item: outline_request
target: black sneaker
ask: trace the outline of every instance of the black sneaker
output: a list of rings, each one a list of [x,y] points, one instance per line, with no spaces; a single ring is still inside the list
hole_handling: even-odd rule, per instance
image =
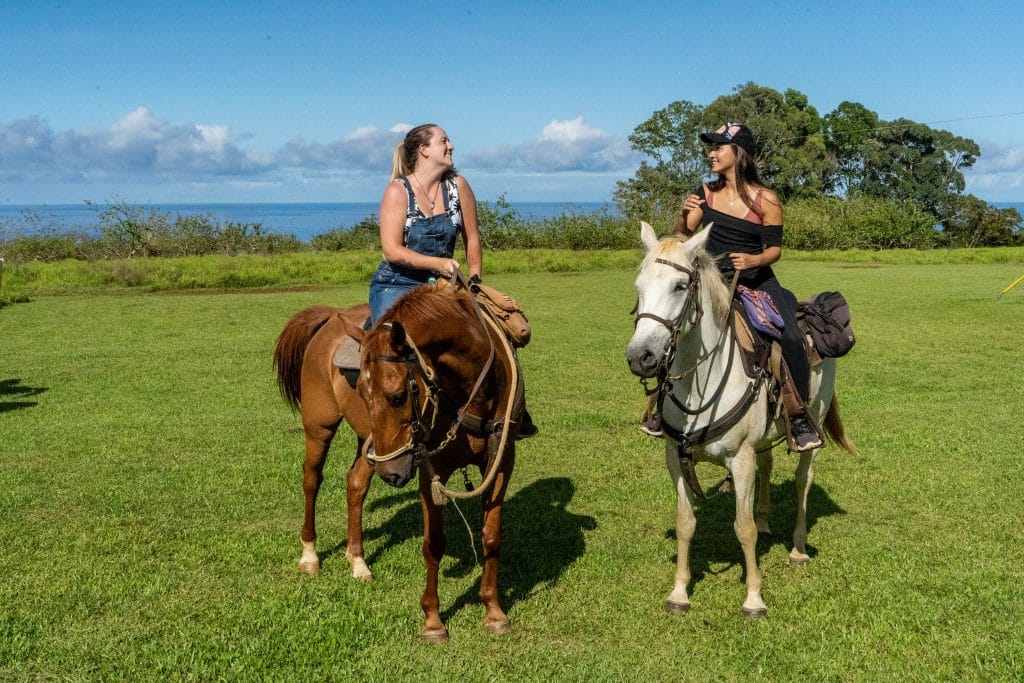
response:
[[[658,438],[664,437],[664,433],[662,429],[660,416],[656,413],[645,413],[641,421],[640,430],[646,434]]]
[[[822,441],[814,428],[806,417],[800,416],[792,418],[790,427],[792,436],[795,443],[797,452],[802,452],[822,447]]]

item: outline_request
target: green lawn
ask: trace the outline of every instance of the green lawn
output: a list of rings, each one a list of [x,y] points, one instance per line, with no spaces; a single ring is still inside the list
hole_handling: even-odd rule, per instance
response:
[[[355,447],[347,428],[336,441],[318,511],[323,574],[312,578],[298,573],[303,438],[298,419],[277,395],[270,360],[276,336],[292,312],[315,303],[350,305],[366,298],[364,284],[301,292],[204,294],[100,294],[40,298],[0,309],[0,680],[709,680],[1020,680],[1024,675],[1024,556],[1021,519],[1024,398],[1020,355],[1024,286],[996,302],[995,295],[1024,271],[1022,264],[930,265],[789,261],[777,270],[798,296],[839,288],[850,300],[859,344],[838,366],[844,424],[862,452],[854,457],[832,447],[821,452],[810,502],[810,565],[788,565],[795,457],[778,451],[772,484],[774,540],[759,547],[768,617],[753,622],[742,617],[742,555],[732,529],[734,498],[724,495],[701,506],[693,552],[692,612],[680,617],[662,612],[674,568],[674,499],[659,443],[636,429],[645,400],[623,357],[632,330],[633,270],[498,275],[487,279],[520,299],[534,326],[533,342],[522,351],[530,408],[543,433],[520,446],[506,514],[501,588],[514,631],[506,637],[488,636],[475,595],[479,575],[462,521],[452,510],[448,517],[449,555],[442,567],[441,598],[452,641],[443,647],[420,644],[421,522],[415,491],[373,483],[366,510],[366,551],[376,578],[370,585],[351,580],[345,556],[344,476]],[[723,472],[702,464],[701,481],[710,488]],[[460,506],[477,529],[479,507],[474,500]]]

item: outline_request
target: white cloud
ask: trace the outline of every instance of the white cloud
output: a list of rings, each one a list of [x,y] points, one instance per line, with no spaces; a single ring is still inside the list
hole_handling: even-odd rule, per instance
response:
[[[559,121],[554,120],[544,127],[538,138],[515,145],[502,145],[472,151],[466,155],[464,165],[470,168],[488,171],[507,171],[543,173],[572,171],[595,172],[631,171],[639,162],[641,156],[630,148],[628,141],[588,125],[581,115],[573,119]]]
[[[1008,146],[996,143],[981,143],[982,153],[972,168],[964,173],[968,192],[990,201],[1024,201],[1024,145]]]
[[[43,119],[33,117],[0,125],[0,168],[7,176],[42,171],[64,174],[73,173],[84,174],[129,172],[186,173],[245,175],[265,171],[271,163],[268,155],[242,149],[237,138],[227,126],[188,123],[177,125],[155,115],[146,107],[139,107],[118,120],[108,129],[83,128],[55,133]]]
[[[169,188],[185,188],[197,196],[214,192],[221,196],[230,189],[277,188],[280,195],[310,196],[315,190],[323,196],[375,196],[389,175],[394,147],[413,126],[400,122],[387,127],[365,126],[356,128],[325,144],[296,136],[276,150],[265,151],[248,149],[249,135],[239,134],[223,123],[175,123],[141,106],[105,127],[80,127],[56,132],[45,119],[33,116],[0,124],[0,180],[9,196],[46,194],[46,187],[62,186],[63,193],[96,192],[95,187],[153,188],[157,195]],[[588,196],[597,196],[594,183],[606,187],[611,176],[631,175],[640,159],[624,139],[590,125],[581,117],[548,122],[534,139],[513,145],[501,145],[477,150],[455,149],[458,168],[472,171],[474,182],[490,183],[499,195],[511,187],[527,187],[532,197],[559,188],[558,199],[577,196],[571,190],[588,187]]]
[[[275,155],[276,162],[281,166],[301,169],[320,170],[330,169],[386,173],[391,167],[392,153],[396,144],[400,141],[409,127],[404,124],[399,124],[386,131],[371,126],[361,127],[331,143],[325,144],[314,142],[306,143],[302,136],[296,136],[280,149]]]

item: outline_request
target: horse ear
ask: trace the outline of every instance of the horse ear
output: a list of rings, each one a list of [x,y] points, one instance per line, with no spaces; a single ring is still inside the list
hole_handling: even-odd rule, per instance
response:
[[[406,333],[403,326],[398,322],[392,322],[390,333],[391,345],[395,350],[403,350],[406,346]]]
[[[659,244],[658,238],[653,228],[646,221],[641,221],[641,228],[640,237],[646,251],[650,251]]]
[[[343,316],[339,316],[344,330],[345,334],[354,339],[361,345],[363,342],[365,335],[365,331],[361,326],[353,324]]]
[[[713,224],[709,224],[709,225],[688,238],[684,243],[684,247],[690,255],[694,254],[698,249],[702,249],[709,236],[711,228]]]

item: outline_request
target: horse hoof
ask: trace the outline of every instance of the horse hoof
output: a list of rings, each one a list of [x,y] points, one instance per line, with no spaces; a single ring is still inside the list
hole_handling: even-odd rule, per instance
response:
[[[802,566],[807,564],[810,562],[810,558],[808,555],[800,554],[791,554],[789,558],[790,564],[796,566]]]
[[[425,630],[421,633],[421,637],[424,642],[432,644],[443,644],[449,642],[449,634],[447,628],[440,628],[442,629]]]
[[[305,561],[300,563],[299,567],[301,572],[312,575],[320,574],[321,568],[319,561]]]
[[[671,614],[684,614],[689,612],[691,607],[690,603],[678,603],[667,600],[664,606],[666,613]]]
[[[506,620],[502,622],[487,623],[485,626],[486,630],[492,635],[501,635],[509,633],[511,630],[511,625],[510,621]]]
[[[757,608],[743,608],[743,613],[745,617],[752,619],[757,619],[763,617],[767,615],[767,608],[763,607]]]

